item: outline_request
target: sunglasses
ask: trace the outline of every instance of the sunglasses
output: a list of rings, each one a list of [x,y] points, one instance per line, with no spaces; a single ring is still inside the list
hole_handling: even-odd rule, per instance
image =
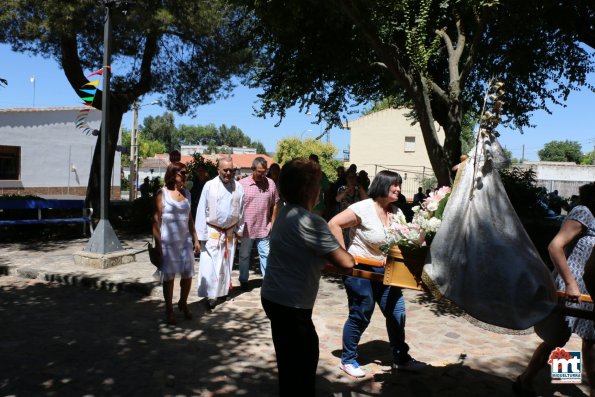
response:
[[[187,175],[187,171],[181,171],[176,174],[178,174],[185,177]]]

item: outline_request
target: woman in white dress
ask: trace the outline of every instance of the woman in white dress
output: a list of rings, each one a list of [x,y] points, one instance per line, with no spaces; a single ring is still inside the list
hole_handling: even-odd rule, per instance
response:
[[[191,213],[190,193],[184,189],[187,171],[186,166],[179,162],[174,162],[169,165],[165,174],[165,186],[156,194],[153,228],[153,234],[156,246],[159,251],[161,259],[160,279],[162,283],[166,309],[166,319],[168,324],[176,324],[176,319],[172,305],[174,281],[176,274],[181,276],[180,284],[181,290],[178,305],[179,310],[183,313],[186,319],[191,319],[192,315],[187,306],[187,300],[191,286],[192,278],[194,274],[194,255],[198,253],[200,248]]]

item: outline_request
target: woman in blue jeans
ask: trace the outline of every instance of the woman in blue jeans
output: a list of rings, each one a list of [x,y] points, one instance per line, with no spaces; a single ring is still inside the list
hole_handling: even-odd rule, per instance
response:
[[[376,302],[386,319],[386,326],[394,361],[392,369],[411,371],[418,371],[424,368],[426,364],[415,360],[408,353],[409,347],[405,341],[405,302],[401,289],[368,280],[345,276],[344,283],[348,295],[349,315],[343,330],[343,349],[340,368],[351,376],[362,377],[366,375],[357,362],[358,353],[357,349],[361,336],[370,323]],[[352,241],[348,249],[349,254],[380,260],[386,262],[386,254],[379,248],[387,242],[385,229],[401,211],[392,205],[399,197],[402,180],[398,173],[384,170],[376,175],[369,189],[369,198],[353,204],[329,221],[330,231],[344,247],[343,229],[351,228]],[[370,268],[366,269],[384,274],[384,268]]]

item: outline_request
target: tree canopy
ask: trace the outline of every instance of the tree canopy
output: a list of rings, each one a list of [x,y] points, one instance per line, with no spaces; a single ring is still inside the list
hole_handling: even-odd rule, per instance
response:
[[[323,143],[319,140],[311,139],[302,140],[295,137],[291,137],[278,140],[274,160],[282,166],[286,162],[296,158],[303,158],[307,159],[312,154],[318,155],[321,168],[331,183],[337,179],[336,171],[337,167],[342,166],[341,162],[335,159],[337,152],[337,148],[333,145],[329,143]]]
[[[582,147],[579,142],[566,140],[564,141],[553,141],[546,143],[542,149],[538,151],[538,155],[541,161],[569,162],[580,163],[583,156],[582,151]]]
[[[441,185],[451,182],[451,166],[457,163],[461,152],[461,133],[464,113],[480,114],[485,86],[494,74],[506,83],[504,122],[519,128],[530,126],[529,113],[539,109],[549,111],[550,104],[561,104],[572,90],[584,85],[594,89],[586,80],[594,65],[593,55],[579,41],[592,44],[593,20],[583,16],[593,15],[594,3],[584,0],[568,3],[551,0],[529,0],[521,2],[514,0],[407,0],[396,2],[376,0],[331,0],[322,2],[313,0],[235,0],[252,8],[255,16],[255,44],[259,65],[252,71],[251,84],[262,88],[260,115],[284,115],[287,109],[295,105],[307,110],[318,107],[318,121],[324,119],[332,126],[342,125],[339,115],[352,110],[351,104],[363,104],[390,98],[397,98],[410,105],[420,126],[432,166]],[[445,145],[439,144],[435,121],[445,130]]]
[[[202,1],[184,0],[173,2],[147,0],[142,2],[131,2],[125,16],[112,1],[113,51],[110,108],[110,125],[101,128],[109,132],[108,145],[109,160],[108,171],[112,170],[115,151],[122,115],[129,110],[135,100],[149,93],[156,93],[167,108],[182,113],[192,113],[195,106],[205,104],[225,95],[232,87],[231,77],[243,74],[251,59],[251,54],[247,46],[245,31],[250,25],[242,8],[230,6],[225,0]],[[101,2],[90,0],[71,1],[67,0],[5,0],[0,5],[0,42],[10,44],[13,50],[32,53],[55,59],[63,70],[73,90],[78,91],[88,81],[85,75],[100,68],[102,64],[104,24],[106,11]],[[100,145],[96,145],[87,196],[96,207],[99,200]],[[102,94],[99,90],[92,105],[101,110]]]
[[[169,112],[165,112],[162,116],[149,116],[144,119],[142,124],[139,128],[139,135],[149,141],[157,141],[162,142],[165,146],[166,151],[180,150],[181,145],[205,145],[209,146],[208,153],[226,153],[228,150],[216,148],[221,146],[234,147],[246,147],[255,148],[257,153],[266,154],[266,149],[260,141],[253,141],[238,127],[234,125],[229,127],[224,124],[218,127],[213,124],[203,125],[185,125],[175,126],[173,113]]]

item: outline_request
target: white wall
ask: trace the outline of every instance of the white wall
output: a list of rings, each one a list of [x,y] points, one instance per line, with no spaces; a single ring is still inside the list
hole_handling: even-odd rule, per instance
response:
[[[21,181],[0,181],[0,187],[87,187],[94,148],[98,140],[98,136],[85,135],[83,130],[75,128],[75,120],[81,108],[76,107],[60,108],[0,109],[0,145],[21,146]],[[88,121],[91,128],[99,129],[101,116],[101,112],[93,109],[89,112]],[[114,186],[120,186],[120,153],[117,151],[114,166],[114,174],[118,177],[112,178]],[[72,172],[72,166],[76,167],[76,172]]]
[[[346,166],[350,163],[356,164],[359,170],[366,170],[371,180],[376,173],[384,169],[396,170],[405,179],[402,188],[406,197],[411,198],[417,191],[420,181],[424,177],[434,176],[421,130],[419,124],[411,125],[411,121],[404,116],[410,111],[406,109],[390,109],[379,111],[348,122],[348,126],[350,130],[350,158]],[[406,151],[405,137],[413,137],[415,141],[414,151]],[[440,143],[444,143],[444,135],[443,130],[439,129],[438,135]]]

